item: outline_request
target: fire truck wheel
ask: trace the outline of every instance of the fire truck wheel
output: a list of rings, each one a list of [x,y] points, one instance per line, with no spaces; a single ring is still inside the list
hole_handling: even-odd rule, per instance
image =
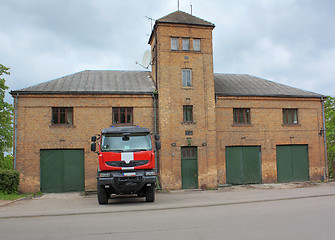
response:
[[[147,187],[146,190],[146,202],[154,202],[155,200],[155,189],[154,185]]]
[[[97,191],[98,201],[100,205],[107,204],[108,202],[109,197],[108,196],[106,189],[105,190],[104,186],[102,186],[98,185],[97,187]]]

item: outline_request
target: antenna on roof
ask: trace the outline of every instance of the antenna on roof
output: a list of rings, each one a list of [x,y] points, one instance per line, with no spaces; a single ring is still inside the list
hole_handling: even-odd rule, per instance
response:
[[[149,21],[150,19],[151,25],[151,32],[153,27],[153,22],[156,20],[150,17],[146,16],[145,16]]]
[[[192,4],[190,4],[191,11],[191,15],[193,15],[192,12]]]
[[[177,0],[178,4],[178,12],[179,10],[179,0]]]

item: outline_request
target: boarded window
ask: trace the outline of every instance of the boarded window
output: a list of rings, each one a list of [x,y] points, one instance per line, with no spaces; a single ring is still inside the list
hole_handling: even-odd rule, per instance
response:
[[[250,116],[250,108],[234,108],[233,111],[233,123],[236,124],[249,124],[251,123]]]
[[[113,124],[133,124],[133,108],[129,107],[128,108],[124,107],[115,107],[117,108],[113,108]]]
[[[65,124],[66,125],[73,125],[73,108],[71,107],[53,107],[52,110],[52,124],[55,125]]]

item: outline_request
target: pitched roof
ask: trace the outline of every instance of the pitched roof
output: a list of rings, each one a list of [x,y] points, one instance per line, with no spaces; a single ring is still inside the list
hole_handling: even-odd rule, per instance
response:
[[[170,23],[185,24],[192,25],[209,26],[214,27],[216,26],[212,23],[204,20],[200,18],[194,16],[190,14],[186,13],[182,11],[176,11],[172,13],[165,16],[161,18],[156,20],[156,23]]]
[[[218,96],[257,96],[280,97],[315,97],[317,98],[325,96],[316,93],[303,90],[274,82],[257,77],[252,76],[247,74],[214,74],[215,92]]]
[[[58,93],[67,94],[113,94],[149,94],[154,92],[155,88],[154,84],[150,76],[150,71],[110,71],[86,70],[43,83],[19,90],[12,91],[11,94],[21,93],[22,94],[28,93],[39,94],[60,94]]]
[[[120,71],[86,70],[43,83],[19,90],[11,91],[11,95],[18,93],[23,94],[152,94],[155,90],[155,86],[151,78],[149,71]],[[303,90],[274,82],[246,74],[214,74],[215,92],[217,96],[257,96],[280,97],[324,97],[323,95]]]

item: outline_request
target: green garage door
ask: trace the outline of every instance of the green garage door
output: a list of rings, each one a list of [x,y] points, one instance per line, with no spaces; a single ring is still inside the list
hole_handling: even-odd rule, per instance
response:
[[[226,166],[227,178],[226,180],[228,184],[244,184],[261,183],[262,179],[261,174],[261,146],[235,146],[233,147],[226,147]]]
[[[305,181],[309,181],[309,170],[308,149],[308,145],[287,145],[285,146],[277,146],[276,150],[277,158],[277,181],[280,182]]]
[[[80,191],[84,191],[84,150],[40,150],[40,160],[41,192],[63,192]]]

